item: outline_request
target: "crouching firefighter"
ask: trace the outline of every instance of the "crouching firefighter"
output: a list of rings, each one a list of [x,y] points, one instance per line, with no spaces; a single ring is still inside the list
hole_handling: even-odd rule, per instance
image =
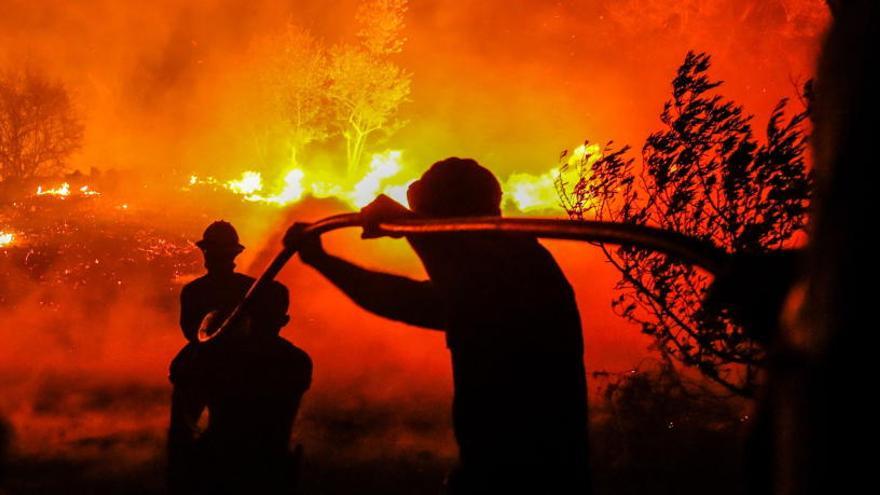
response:
[[[288,321],[289,293],[284,285],[274,281],[256,296],[242,324],[207,344],[198,344],[197,335],[201,325],[218,325],[241,300],[255,279],[235,271],[235,258],[244,249],[233,226],[220,220],[210,225],[197,245],[203,252],[207,274],[187,284],[181,292],[181,329],[189,342],[172,361],[169,374],[173,387],[168,444],[168,483],[170,493],[225,494],[250,493],[289,493],[294,492],[300,449],[290,450],[290,437],[301,399],[311,383],[312,362],[306,353],[278,335]],[[207,410],[207,427],[199,429],[199,418]]]

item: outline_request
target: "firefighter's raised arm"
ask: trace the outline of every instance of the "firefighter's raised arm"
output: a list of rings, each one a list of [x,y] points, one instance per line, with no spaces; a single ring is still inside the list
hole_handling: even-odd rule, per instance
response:
[[[397,275],[369,270],[325,252],[319,236],[303,232],[309,224],[297,223],[288,230],[284,240],[285,246],[297,249],[302,261],[316,269],[357,304],[368,311],[390,319],[421,327],[440,330],[445,328],[445,314],[443,300],[431,281],[419,281]],[[365,238],[369,236],[365,230]]]

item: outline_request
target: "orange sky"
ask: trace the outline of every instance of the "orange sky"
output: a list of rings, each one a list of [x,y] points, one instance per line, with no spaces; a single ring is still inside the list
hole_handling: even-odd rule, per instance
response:
[[[397,60],[413,74],[413,94],[403,113],[409,124],[384,145],[404,149],[416,163],[428,163],[451,154],[474,156],[504,176],[512,171],[544,171],[553,166],[558,152],[587,138],[639,144],[654,126],[674,71],[688,49],[708,51],[714,56],[714,74],[727,81],[724,92],[744,103],[752,113],[766,114],[778,98],[795,94],[793,82],[808,79],[824,18],[822,0],[707,0],[455,1],[423,0],[411,2],[406,29],[407,44]],[[253,41],[289,20],[304,26],[328,43],[351,40],[355,1],[280,0],[154,1],[147,7],[109,0],[78,2],[35,0],[2,0],[0,22],[0,62],[42,65],[69,84],[87,120],[87,142],[74,165],[186,171],[205,168],[238,169],[256,165],[240,148],[246,148],[241,130],[223,120],[238,96],[223,83],[243,65],[242,58]]]

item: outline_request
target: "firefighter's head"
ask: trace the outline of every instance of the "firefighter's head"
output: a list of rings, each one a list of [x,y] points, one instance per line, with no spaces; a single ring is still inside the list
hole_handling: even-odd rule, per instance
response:
[[[250,330],[256,335],[268,336],[277,335],[290,319],[288,314],[289,306],[289,291],[285,286],[277,282],[273,282],[263,288],[254,300],[250,310]]]
[[[204,256],[205,266],[209,271],[224,270],[230,270],[234,269],[234,258],[243,251],[245,247],[240,244],[238,235],[234,227],[229,223],[220,219],[208,226],[204,232],[201,240],[194,243],[201,249]]]
[[[502,190],[499,182],[492,172],[480,165],[475,160],[452,157],[433,164],[421,177],[409,187],[407,194],[410,207],[418,214],[430,217],[495,216],[501,215],[501,206]]]

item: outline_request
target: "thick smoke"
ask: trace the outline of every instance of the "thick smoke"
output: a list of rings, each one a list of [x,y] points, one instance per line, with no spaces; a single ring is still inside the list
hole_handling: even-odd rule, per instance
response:
[[[514,171],[546,171],[561,148],[576,144],[586,136],[637,143],[653,125],[675,69],[689,48],[714,54],[717,74],[728,82],[728,91],[755,112],[763,115],[781,96],[793,93],[792,80],[806,80],[825,15],[821,0],[734,1],[590,0],[546,3],[525,1],[464,3],[436,1],[412,2],[407,18],[406,43],[398,61],[414,74],[412,101],[403,109],[409,124],[386,145],[405,149],[417,162],[426,164],[450,154],[474,156],[504,175]],[[231,109],[248,97],[235,79],[252,70],[247,59],[254,44],[290,22],[303,26],[328,45],[352,39],[357,2],[293,2],[240,0],[183,2],[161,0],[148,6],[107,0],[84,2],[4,0],[0,32],[0,60],[7,64],[26,63],[44,67],[73,90],[87,123],[87,142],[73,164],[84,169],[118,167],[186,175],[194,171],[233,171],[255,166],[251,140]]]
[[[418,169],[450,155],[474,157],[504,179],[514,171],[540,173],[555,165],[559,151],[584,141],[618,140],[638,146],[654,127],[675,70],[689,48],[712,53],[714,74],[726,81],[724,92],[758,115],[766,115],[780,97],[793,95],[812,72],[812,58],[826,18],[821,0],[687,0],[479,1],[426,0],[412,2],[407,18],[406,45],[395,61],[413,74],[413,92],[401,115],[408,124],[374,147],[402,149]],[[252,210],[167,196],[191,174],[235,175],[248,168],[263,168],[243,117],[277,119],[277,115],[248,115],[248,79],[256,69],[249,57],[255,43],[290,22],[303,26],[328,45],[351,40],[356,1],[207,0],[142,2],[38,0],[0,0],[0,66],[35,65],[67,84],[84,119],[87,140],[71,162],[72,168],[122,171],[112,201],[142,203],[145,229],[160,229],[183,247],[209,222],[222,217],[238,225],[248,249],[240,267],[255,275],[277,248],[282,226],[296,219],[313,219],[345,209],[338,203],[311,203],[288,210]],[[47,286],[39,276],[3,273],[0,288],[15,291],[15,303],[0,306],[0,411],[15,429],[15,458],[73,460],[103,467],[85,475],[99,478],[109,472],[155,466],[162,453],[168,398],[167,363],[184,341],[176,326],[176,295],[181,283],[199,273],[198,256],[191,250],[188,269],[157,279],[150,265],[128,267],[124,296],[86,298],[87,290]],[[443,465],[456,455],[447,420],[452,381],[442,335],[384,321],[360,310],[317,275],[294,260],[280,279],[291,287],[292,321],[285,334],[312,354],[316,367],[315,385],[307,397],[299,426],[308,449],[338,461],[426,455]],[[625,369],[646,355],[649,341],[615,317],[607,306],[617,274],[588,246],[559,242],[550,245],[574,285],[583,316],[589,369]],[[360,242],[354,232],[330,235],[327,248],[368,265],[424,277],[417,261],[401,241]],[[308,158],[338,157],[331,143],[317,147]],[[0,425],[0,477],[6,440]]]

